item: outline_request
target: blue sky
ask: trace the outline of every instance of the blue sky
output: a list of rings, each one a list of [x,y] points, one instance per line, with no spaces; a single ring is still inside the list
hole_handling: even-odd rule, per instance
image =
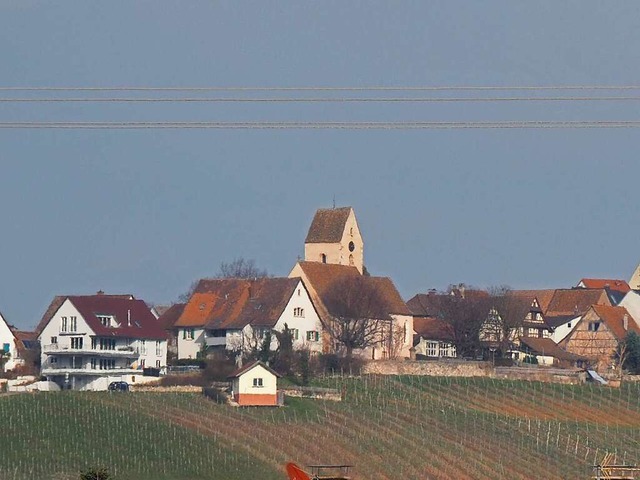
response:
[[[243,255],[276,275],[286,275],[303,252],[304,238],[315,209],[336,204],[354,206],[365,241],[365,261],[372,274],[391,276],[404,296],[461,282],[482,286],[508,284],[516,288],[569,286],[586,276],[629,277],[640,259],[634,248],[640,233],[636,195],[640,171],[638,130],[497,130],[341,131],[172,130],[0,130],[0,308],[7,320],[24,328],[34,326],[54,294],[128,292],[156,304],[175,300],[195,279],[215,273],[220,263]],[[0,0],[0,86],[319,86],[640,85],[640,4],[635,1],[473,1],[173,2],[163,1],[113,2]],[[271,120],[371,121],[432,120],[638,120],[638,102],[480,104],[268,104],[0,104],[0,121]]]

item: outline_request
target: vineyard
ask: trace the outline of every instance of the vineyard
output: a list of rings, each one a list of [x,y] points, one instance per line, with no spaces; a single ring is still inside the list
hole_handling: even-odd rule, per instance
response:
[[[322,385],[343,390],[345,402],[288,399],[286,408],[236,408],[218,405],[196,394],[118,393],[71,392],[0,397],[0,419],[4,428],[0,440],[0,479],[78,479],[78,471],[91,467],[107,467],[115,480],[284,479],[283,463],[292,460],[302,465],[337,462],[355,465],[354,478],[362,480],[442,479],[588,479],[592,473],[591,466],[609,452],[616,454],[617,463],[640,464],[640,383],[628,383],[617,389],[588,385],[572,386],[532,382],[457,378],[371,376],[359,378],[333,378],[322,380]]]

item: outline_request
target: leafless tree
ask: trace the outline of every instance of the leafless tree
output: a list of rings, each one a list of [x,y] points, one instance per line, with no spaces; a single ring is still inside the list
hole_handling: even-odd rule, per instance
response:
[[[485,291],[458,286],[450,287],[447,294],[434,295],[433,308],[436,317],[441,319],[450,325],[453,336],[453,342],[459,357],[474,357],[480,349],[480,331],[489,314],[491,307],[490,295]]]
[[[213,278],[235,278],[250,279],[268,277],[269,273],[265,269],[261,269],[256,266],[255,260],[251,259],[246,259],[241,257],[229,262],[222,262],[217,273]],[[192,282],[188,290],[178,296],[178,302],[184,303],[188,302],[195,290],[198,284],[198,280]]]
[[[388,313],[387,306],[382,293],[375,283],[371,282],[369,277],[358,276],[339,279],[332,283],[323,295],[323,301],[329,312],[331,319],[324,326],[332,340],[345,349],[346,357],[351,358],[354,350],[367,348],[383,343],[385,332],[389,331],[392,320]]]
[[[514,295],[508,286],[490,287],[489,292],[491,300],[491,308],[486,322],[483,328],[483,334],[490,338],[486,338],[495,345],[501,355],[504,355],[511,347],[520,335],[527,316],[531,309],[531,303],[530,299],[521,297]]]
[[[256,266],[255,260],[251,259],[246,259],[241,257],[235,259],[229,263],[225,262],[221,262],[216,278],[242,278],[247,279],[267,277],[269,276],[267,271]]]

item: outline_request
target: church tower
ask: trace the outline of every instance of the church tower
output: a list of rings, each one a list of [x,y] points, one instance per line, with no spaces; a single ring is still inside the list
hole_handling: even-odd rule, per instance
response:
[[[640,265],[638,265],[628,283],[631,289],[636,290],[640,289]]]
[[[364,246],[353,208],[349,207],[328,209],[320,209],[316,211],[305,241],[305,261],[354,266],[362,273],[364,268]]]

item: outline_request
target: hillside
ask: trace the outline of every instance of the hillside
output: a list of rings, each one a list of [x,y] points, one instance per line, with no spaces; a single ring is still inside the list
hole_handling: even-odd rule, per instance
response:
[[[438,479],[554,479],[558,478],[587,479],[591,474],[591,466],[607,452],[616,452],[620,463],[640,463],[640,384],[627,384],[618,390],[589,385],[575,386],[482,379],[458,379],[423,377],[364,377],[360,379],[326,379],[324,385],[345,389],[346,402],[338,403],[289,398],[286,409],[238,409],[217,405],[199,395],[139,393],[121,394],[77,392],[0,397],[0,419],[4,429],[0,445],[0,477],[19,480],[37,478],[76,479],[78,470],[92,466],[107,466],[117,480],[255,479],[284,480],[284,462],[355,464],[355,479],[433,478]]]

